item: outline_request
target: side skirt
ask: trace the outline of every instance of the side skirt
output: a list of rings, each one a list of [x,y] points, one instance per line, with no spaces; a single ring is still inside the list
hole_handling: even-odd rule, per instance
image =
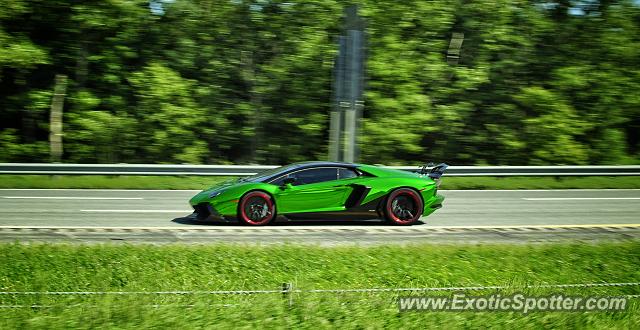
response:
[[[381,201],[387,196],[382,196],[363,205],[354,206],[343,211],[303,213],[282,214],[283,217],[290,220],[362,220],[381,219],[382,215],[380,207]]]

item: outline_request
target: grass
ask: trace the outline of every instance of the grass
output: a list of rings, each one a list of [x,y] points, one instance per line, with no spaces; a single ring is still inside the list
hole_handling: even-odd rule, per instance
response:
[[[59,175],[53,176],[37,175],[0,175],[0,188],[63,188],[106,189],[186,189],[199,190],[219,182],[227,180],[234,177],[202,176],[83,176]],[[445,176],[443,180],[442,189],[588,189],[592,188],[607,189],[640,189],[640,176],[618,177],[601,177],[595,176],[581,177],[449,177]]]
[[[446,189],[545,189],[636,189],[640,188],[640,176],[614,177],[593,176],[581,177],[568,176],[560,177],[459,177],[448,177],[444,176],[441,188]]]
[[[138,291],[278,289],[286,281],[303,290],[316,289],[391,287],[426,287],[496,285],[510,286],[500,294],[519,292],[541,295],[556,293],[576,295],[619,295],[640,293],[639,287],[615,287],[574,289],[523,289],[524,284],[616,282],[640,282],[640,242],[591,244],[516,245],[469,245],[455,246],[427,245],[360,247],[356,246],[324,247],[285,245],[272,246],[212,245],[174,245],[164,246],[16,244],[0,244],[0,291]],[[179,295],[85,296],[0,296],[1,305],[43,305],[47,308],[0,308],[0,328],[136,328],[195,328],[246,329],[258,327],[271,328],[478,328],[482,327],[503,328],[638,328],[640,324],[640,303],[633,299],[627,311],[578,313],[560,312],[537,312],[526,314],[507,312],[398,312],[395,293],[294,293],[292,306],[278,293],[257,295]],[[469,294],[488,294],[496,291],[476,291]]]
[[[97,189],[185,189],[200,190],[213,184],[235,178],[224,176],[130,176],[84,175],[57,175],[53,176],[43,175],[0,175],[0,188],[8,188],[12,189],[25,188],[46,188]]]

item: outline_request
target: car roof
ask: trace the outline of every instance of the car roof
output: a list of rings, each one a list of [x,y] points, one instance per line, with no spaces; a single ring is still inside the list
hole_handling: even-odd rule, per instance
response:
[[[322,161],[309,161],[305,162],[300,162],[291,164],[293,168],[297,169],[301,169],[317,167],[340,167],[355,168],[359,166],[359,165],[351,163],[344,162]]]
[[[359,165],[351,163],[342,162],[320,161],[309,161],[307,162],[303,162],[293,163],[286,166],[281,171],[264,176],[260,176],[254,179],[256,183],[257,182],[267,182],[273,179],[289,173],[305,169],[319,168],[324,167],[340,167],[354,169],[358,167]]]

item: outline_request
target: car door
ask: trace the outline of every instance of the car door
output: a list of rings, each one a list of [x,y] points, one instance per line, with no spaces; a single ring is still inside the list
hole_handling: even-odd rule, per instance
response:
[[[272,183],[281,186],[276,196],[276,202],[279,213],[296,213],[319,212],[344,210],[344,202],[350,191],[351,187],[338,182],[338,167],[317,167],[294,172],[273,181]],[[295,182],[290,185],[281,185],[285,178],[294,178]]]

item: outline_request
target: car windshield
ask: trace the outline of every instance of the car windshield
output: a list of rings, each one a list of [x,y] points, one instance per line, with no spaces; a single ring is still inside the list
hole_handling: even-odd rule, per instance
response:
[[[273,169],[266,170],[264,171],[251,176],[245,177],[240,179],[241,183],[243,181],[249,181],[258,182],[263,180],[274,175],[287,170],[291,168],[295,167],[295,164],[290,164],[292,165],[287,165],[278,167]]]

